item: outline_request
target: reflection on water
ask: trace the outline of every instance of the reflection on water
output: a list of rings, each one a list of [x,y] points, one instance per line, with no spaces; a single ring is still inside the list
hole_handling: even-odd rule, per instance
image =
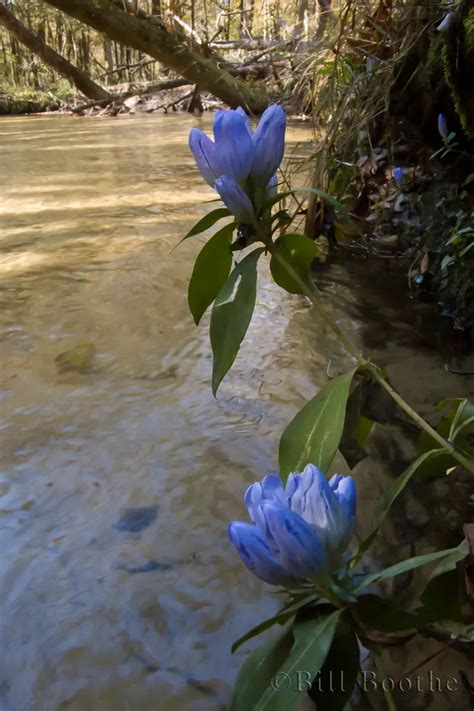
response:
[[[196,330],[186,305],[186,289],[193,259],[203,239],[190,240],[173,252],[172,247],[204,210],[212,194],[197,175],[186,146],[187,133],[196,119],[182,115],[93,120],[64,117],[3,118],[0,124],[2,154],[0,246],[2,468],[0,475],[0,534],[2,561],[0,708],[4,711],[206,709],[226,708],[233,679],[245,652],[230,656],[231,641],[277,607],[277,600],[244,570],[225,539],[228,519],[245,516],[242,501],[244,487],[275,467],[279,433],[304,400],[325,381],[328,361],[334,374],[348,362],[324,324],[314,325],[309,306],[301,299],[284,294],[271,284],[262,265],[257,311],[240,356],[214,401],[210,391],[211,360],[206,321]],[[438,356],[421,348],[412,327],[393,323],[389,367],[395,380],[430,378],[430,396],[459,395],[466,382],[444,374]],[[365,335],[368,308],[360,308],[361,289],[340,267],[326,289],[336,316],[358,341]],[[89,347],[90,362],[83,368],[58,367],[57,357],[81,345]],[[143,507],[156,512],[133,523]]]

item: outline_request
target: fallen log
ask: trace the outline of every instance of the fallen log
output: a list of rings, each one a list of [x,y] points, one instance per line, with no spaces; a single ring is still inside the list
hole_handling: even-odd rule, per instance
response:
[[[157,93],[161,91],[173,89],[192,84],[187,79],[171,79],[169,80],[163,80],[158,83],[116,94],[111,94],[105,99],[87,102],[71,108],[72,113],[81,113],[90,108],[104,106],[118,102],[122,102],[128,98],[136,96],[142,96],[148,93]]]
[[[261,113],[268,105],[269,99],[264,86],[252,87],[245,81],[231,75],[222,65],[189,47],[185,36],[169,30],[155,17],[145,17],[128,14],[107,0],[44,0],[49,4],[101,32],[111,39],[131,47],[138,49],[173,69],[193,84],[197,84],[232,107],[243,106],[250,112]]]

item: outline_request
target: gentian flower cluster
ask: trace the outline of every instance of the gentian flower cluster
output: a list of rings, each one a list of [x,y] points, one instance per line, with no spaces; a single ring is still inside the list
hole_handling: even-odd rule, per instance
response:
[[[329,481],[315,465],[308,464],[302,473],[291,473],[284,488],[280,476],[271,474],[250,486],[245,495],[245,502],[253,524],[239,521],[232,521],[228,527],[229,538],[236,548],[245,566],[260,579],[270,584],[288,586],[297,584],[300,580],[309,580],[321,584],[330,582],[331,575],[340,572],[347,560],[347,550],[354,532],[356,507],[356,489],[354,480],[349,476],[334,475]]]
[[[239,222],[245,224],[254,224],[256,210],[271,196],[275,194],[277,181],[276,172],[283,158],[285,140],[286,118],[284,110],[278,105],[274,104],[264,112],[256,129],[253,133],[250,121],[244,110],[240,107],[235,110],[225,110],[216,112],[213,125],[214,142],[201,129],[193,128],[190,133],[189,145],[196,161],[197,166],[204,180],[216,190],[226,206]]]

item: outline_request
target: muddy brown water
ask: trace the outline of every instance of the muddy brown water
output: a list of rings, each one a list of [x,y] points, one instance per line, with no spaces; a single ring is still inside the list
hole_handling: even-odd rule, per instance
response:
[[[242,568],[225,535],[228,520],[245,516],[242,499],[245,486],[276,467],[278,438],[287,421],[328,376],[346,368],[350,362],[324,324],[317,321],[305,300],[285,294],[270,282],[266,264],[261,265],[257,308],[240,356],[214,400],[210,391],[211,356],[207,318],[195,329],[187,308],[186,290],[194,258],[204,238],[198,237],[172,250],[185,232],[206,210],[213,194],[199,178],[187,148],[187,134],[198,118],[176,115],[90,120],[59,116],[0,119],[2,165],[0,178],[1,428],[0,516],[1,581],[0,616],[0,707],[1,711],[222,709],[228,705],[232,683],[246,651],[230,655],[231,641],[277,609],[278,599]],[[445,395],[460,397],[473,391],[473,379],[445,373],[446,354],[439,344],[428,342],[408,314],[408,298],[388,286],[391,277],[384,264],[369,276],[365,266],[337,265],[321,279],[333,317],[386,366],[395,384],[424,412]],[[379,448],[355,470],[363,491],[360,513],[368,512],[391,474]],[[80,346],[89,354],[84,368],[59,368],[57,357]],[[290,142],[308,139],[307,129],[290,129]]]

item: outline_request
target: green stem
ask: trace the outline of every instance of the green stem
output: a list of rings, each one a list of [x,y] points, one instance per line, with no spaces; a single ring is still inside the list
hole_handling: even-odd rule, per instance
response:
[[[336,334],[346,350],[353,356],[361,368],[369,371],[373,377],[405,413],[424,431],[455,459],[470,472],[474,474],[474,462],[465,457],[453,444],[445,439],[418,414],[386,380],[377,366],[364,358],[351,338],[333,321],[321,302],[317,289],[311,280],[305,280],[284,257],[281,252],[275,249],[272,242],[265,240],[265,245],[274,258],[284,267],[288,274],[300,287],[305,296],[311,301],[318,313],[326,322]]]

